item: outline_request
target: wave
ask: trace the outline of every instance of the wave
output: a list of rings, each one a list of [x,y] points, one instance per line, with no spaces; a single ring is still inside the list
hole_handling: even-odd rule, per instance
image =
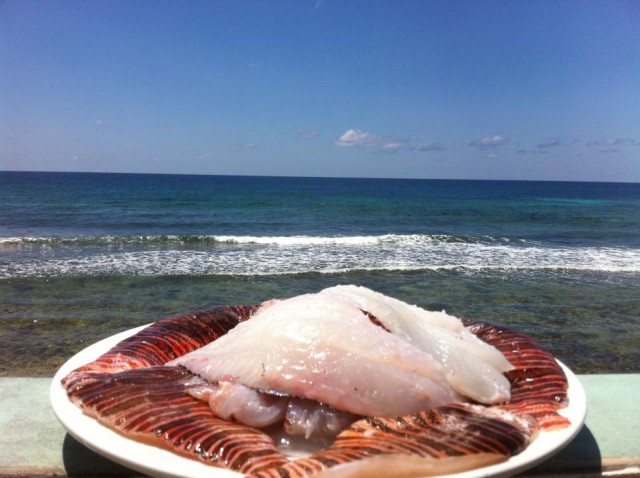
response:
[[[460,236],[444,234],[382,234],[378,235],[346,236],[310,236],[306,235],[284,236],[243,236],[221,235],[154,235],[106,236],[63,237],[0,237],[0,251],[40,248],[79,248],[88,247],[97,248],[104,247],[105,249],[126,247],[137,248],[167,248],[171,247],[184,248],[205,248],[231,246],[267,246],[290,247],[313,246],[344,246],[349,247],[391,245],[427,245],[461,243],[465,244],[492,243],[527,243],[534,244],[534,242],[506,237],[480,236]]]
[[[7,248],[13,246],[17,247],[22,246],[46,246],[50,247],[61,246],[97,246],[142,245],[148,246],[153,245],[192,245],[196,244],[209,245],[224,242],[220,240],[215,236],[199,235],[132,235],[122,236],[102,235],[104,236],[58,237],[39,237],[35,236],[13,237],[6,237],[0,238],[0,247]]]
[[[65,251],[12,252],[13,246],[39,244],[85,245],[88,240],[90,245],[108,245],[113,238],[50,238],[18,238],[5,238],[0,258],[0,278],[68,276],[131,275],[155,276],[168,275],[282,275],[306,273],[341,273],[364,270],[373,271],[464,270],[564,270],[618,272],[640,272],[640,249],[617,247],[562,247],[510,238],[437,235],[390,235],[321,237],[317,236],[132,236],[125,239],[136,247],[80,247]],[[146,241],[168,247],[150,247]],[[222,243],[231,247],[216,247]]]
[[[384,234],[380,235],[344,236],[315,236],[303,235],[281,236],[216,235],[138,235],[116,236],[48,237],[0,237],[0,247],[8,248],[12,246],[106,246],[120,245],[165,246],[204,246],[244,244],[290,246],[313,245],[357,245],[396,244],[451,243],[502,242],[511,242],[515,239],[504,237],[480,236],[460,236],[441,234]],[[518,238],[514,241],[524,241]]]

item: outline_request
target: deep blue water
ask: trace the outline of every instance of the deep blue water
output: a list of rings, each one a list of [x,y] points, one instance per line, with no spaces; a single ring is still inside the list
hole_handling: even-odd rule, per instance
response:
[[[424,306],[498,322],[526,330],[580,370],[638,369],[640,258],[640,184],[557,182],[417,180],[2,172],[0,176],[0,294],[5,297],[0,317],[0,347],[16,352],[15,340],[28,348],[34,371],[47,370],[82,343],[174,312],[230,303],[254,303],[269,298],[316,290],[336,283],[355,282]]]
[[[109,274],[146,275],[287,274],[305,272],[341,272],[357,270],[500,269],[505,268],[622,271],[640,272],[640,184],[404,180],[102,174],[2,173],[0,225],[0,278]]]

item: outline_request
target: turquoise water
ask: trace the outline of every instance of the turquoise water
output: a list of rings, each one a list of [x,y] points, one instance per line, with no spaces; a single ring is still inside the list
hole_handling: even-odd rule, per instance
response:
[[[232,303],[252,304],[274,297],[283,297],[342,283],[362,284],[428,308],[510,326],[533,336],[577,372],[637,372],[640,368],[640,188],[639,184],[286,178],[150,175],[31,173],[0,173],[0,375],[50,375],[69,355],[102,337],[176,313]]]

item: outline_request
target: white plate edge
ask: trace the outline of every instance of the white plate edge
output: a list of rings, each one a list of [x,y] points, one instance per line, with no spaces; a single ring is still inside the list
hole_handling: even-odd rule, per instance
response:
[[[181,476],[187,478],[240,478],[243,474],[205,464],[194,459],[184,457],[162,448],[137,442],[103,425],[86,415],[75,405],[69,401],[60,381],[71,371],[93,360],[117,343],[145,328],[147,324],[108,337],[82,350],[73,356],[59,368],[53,379],[50,389],[50,399],[52,408],[58,420],[72,437],[93,451],[113,461],[136,471],[156,477],[168,477]],[[565,365],[557,360],[567,377],[569,405],[559,412],[571,420],[571,425],[565,429],[550,431],[541,431],[536,439],[527,449],[504,462],[489,466],[447,476],[451,478],[477,478],[510,476],[531,468],[553,456],[566,446],[581,431],[587,412],[587,407],[585,391],[576,375]],[[126,452],[117,451],[121,445]]]

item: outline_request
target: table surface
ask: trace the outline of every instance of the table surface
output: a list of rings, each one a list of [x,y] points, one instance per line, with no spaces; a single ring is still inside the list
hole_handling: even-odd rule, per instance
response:
[[[55,418],[49,403],[50,378],[0,377],[0,448],[0,476],[139,476],[134,472],[122,467],[94,453],[69,436]],[[547,477],[588,477],[595,476],[640,477],[640,374],[604,374],[600,375],[582,375],[578,377],[587,394],[588,411],[585,425],[578,435],[569,445],[547,461],[524,473],[528,477],[542,476]]]

